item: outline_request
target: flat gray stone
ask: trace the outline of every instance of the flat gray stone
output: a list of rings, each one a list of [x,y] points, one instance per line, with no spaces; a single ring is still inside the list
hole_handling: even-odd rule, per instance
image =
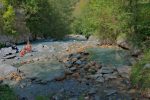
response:
[[[104,83],[104,78],[102,77],[98,77],[96,80],[97,82]]]
[[[130,75],[126,73],[122,73],[121,75],[120,73],[121,77],[129,79],[130,77]]]
[[[101,96],[95,95],[94,98],[94,100],[101,100],[100,97]]]
[[[77,58],[78,60],[81,56],[81,54],[75,54],[71,57],[73,58]]]
[[[10,65],[6,64],[0,64],[0,77],[4,77],[14,72],[17,72],[17,68],[14,67]]]
[[[102,67],[99,72],[102,74],[106,74],[113,73],[114,69],[109,67]]]
[[[107,96],[113,95],[114,94],[118,92],[115,90],[110,90],[112,89],[108,90],[104,90],[104,92],[105,92]]]
[[[88,94],[93,95],[91,94],[96,94],[97,90],[96,88],[92,88],[92,90],[91,88]]]
[[[66,63],[65,61],[65,66],[67,67],[71,67],[73,63],[71,61],[67,61]]]
[[[9,55],[7,56],[1,58],[3,59],[12,59],[16,57],[16,54],[11,54],[13,55]]]
[[[90,75],[89,77],[93,79],[97,79],[98,77],[102,77],[102,74],[97,73],[94,75]]]
[[[105,80],[114,79],[118,78],[117,77],[117,75],[111,74],[104,74],[103,76]]]
[[[76,64],[81,65],[83,63],[79,60],[75,62]]]
[[[76,71],[78,69],[75,67],[70,68],[71,71]]]
[[[51,62],[47,62],[46,64],[46,62],[42,62],[36,63],[26,64],[18,68],[20,71],[24,73],[26,78],[33,78],[35,77],[39,80],[46,81],[50,81],[56,79],[56,78],[64,76],[65,72],[62,65],[58,62],[52,61]]]

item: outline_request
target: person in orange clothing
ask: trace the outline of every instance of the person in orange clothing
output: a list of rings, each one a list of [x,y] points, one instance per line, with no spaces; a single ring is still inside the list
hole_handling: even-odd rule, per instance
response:
[[[32,46],[29,41],[28,41],[25,47],[25,49],[27,53],[32,51]]]
[[[26,51],[24,47],[20,52],[19,54],[21,58],[22,57],[26,54]]]
[[[32,50],[32,46],[29,41],[28,41],[26,45],[25,44],[25,48],[24,46],[23,48],[20,52],[19,54],[21,58],[22,57],[27,53],[31,52]]]

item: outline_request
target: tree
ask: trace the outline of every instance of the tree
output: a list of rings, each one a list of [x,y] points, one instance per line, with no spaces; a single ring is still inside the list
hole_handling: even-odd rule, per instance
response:
[[[15,13],[13,7],[9,5],[7,8],[8,9],[4,12],[3,17],[3,30],[6,34],[11,35],[15,35],[16,33],[15,28],[14,30],[15,17]]]
[[[65,35],[69,33],[70,33],[70,25],[72,18],[71,14],[72,10],[72,6],[74,5],[75,1],[73,3],[73,0],[63,0],[65,1],[57,0],[26,0],[25,4],[24,2],[24,7],[26,15],[26,19],[27,25],[29,28],[31,32],[34,36],[36,39],[36,36],[43,36],[45,38],[50,36],[51,37],[57,38],[61,38]]]
[[[125,0],[90,0],[86,6],[87,7],[84,7],[80,16],[78,17],[76,17],[76,19],[74,22],[75,32],[77,32],[82,33],[86,35],[95,34],[101,38],[102,39],[110,39],[113,41],[117,38],[118,34],[126,34],[128,31],[128,24],[130,20],[130,14],[124,10],[126,9],[122,7],[124,6],[123,4]]]

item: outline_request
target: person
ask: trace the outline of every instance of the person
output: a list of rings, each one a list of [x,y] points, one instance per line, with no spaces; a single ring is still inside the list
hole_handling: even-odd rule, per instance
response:
[[[32,46],[29,41],[28,41],[25,47],[25,49],[27,53],[32,51]]]
[[[27,53],[28,53],[32,51],[32,46],[29,41],[27,43],[20,52],[19,54],[21,58],[22,57]]]
[[[16,50],[16,53],[20,52],[19,51],[19,50],[15,44],[14,44],[12,45],[11,46],[12,50]]]
[[[22,57],[26,54],[26,51],[24,47],[20,52],[19,54],[21,58]]]

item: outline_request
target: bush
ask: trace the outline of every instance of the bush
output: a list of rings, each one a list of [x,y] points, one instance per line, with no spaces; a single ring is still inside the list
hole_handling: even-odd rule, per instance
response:
[[[0,85],[0,100],[18,100],[17,97],[10,88],[9,86],[5,85]]]
[[[150,51],[146,52],[144,56],[138,63],[133,66],[131,73],[131,81],[133,86],[135,86],[141,90],[150,89],[150,68],[145,68],[145,66],[144,68],[145,64],[150,64]]]
[[[125,34],[129,32],[130,26],[129,28],[129,23],[131,20],[131,14],[127,11],[125,11],[129,8],[125,8],[124,2],[123,2],[119,0],[90,0],[86,6],[87,7],[82,8],[82,13],[80,13],[80,15],[74,17],[76,18],[73,24],[74,28],[74,33],[82,33],[86,35],[91,35],[96,34],[99,38],[104,39],[110,39],[111,41],[115,41],[117,38],[118,34],[122,33]]]

